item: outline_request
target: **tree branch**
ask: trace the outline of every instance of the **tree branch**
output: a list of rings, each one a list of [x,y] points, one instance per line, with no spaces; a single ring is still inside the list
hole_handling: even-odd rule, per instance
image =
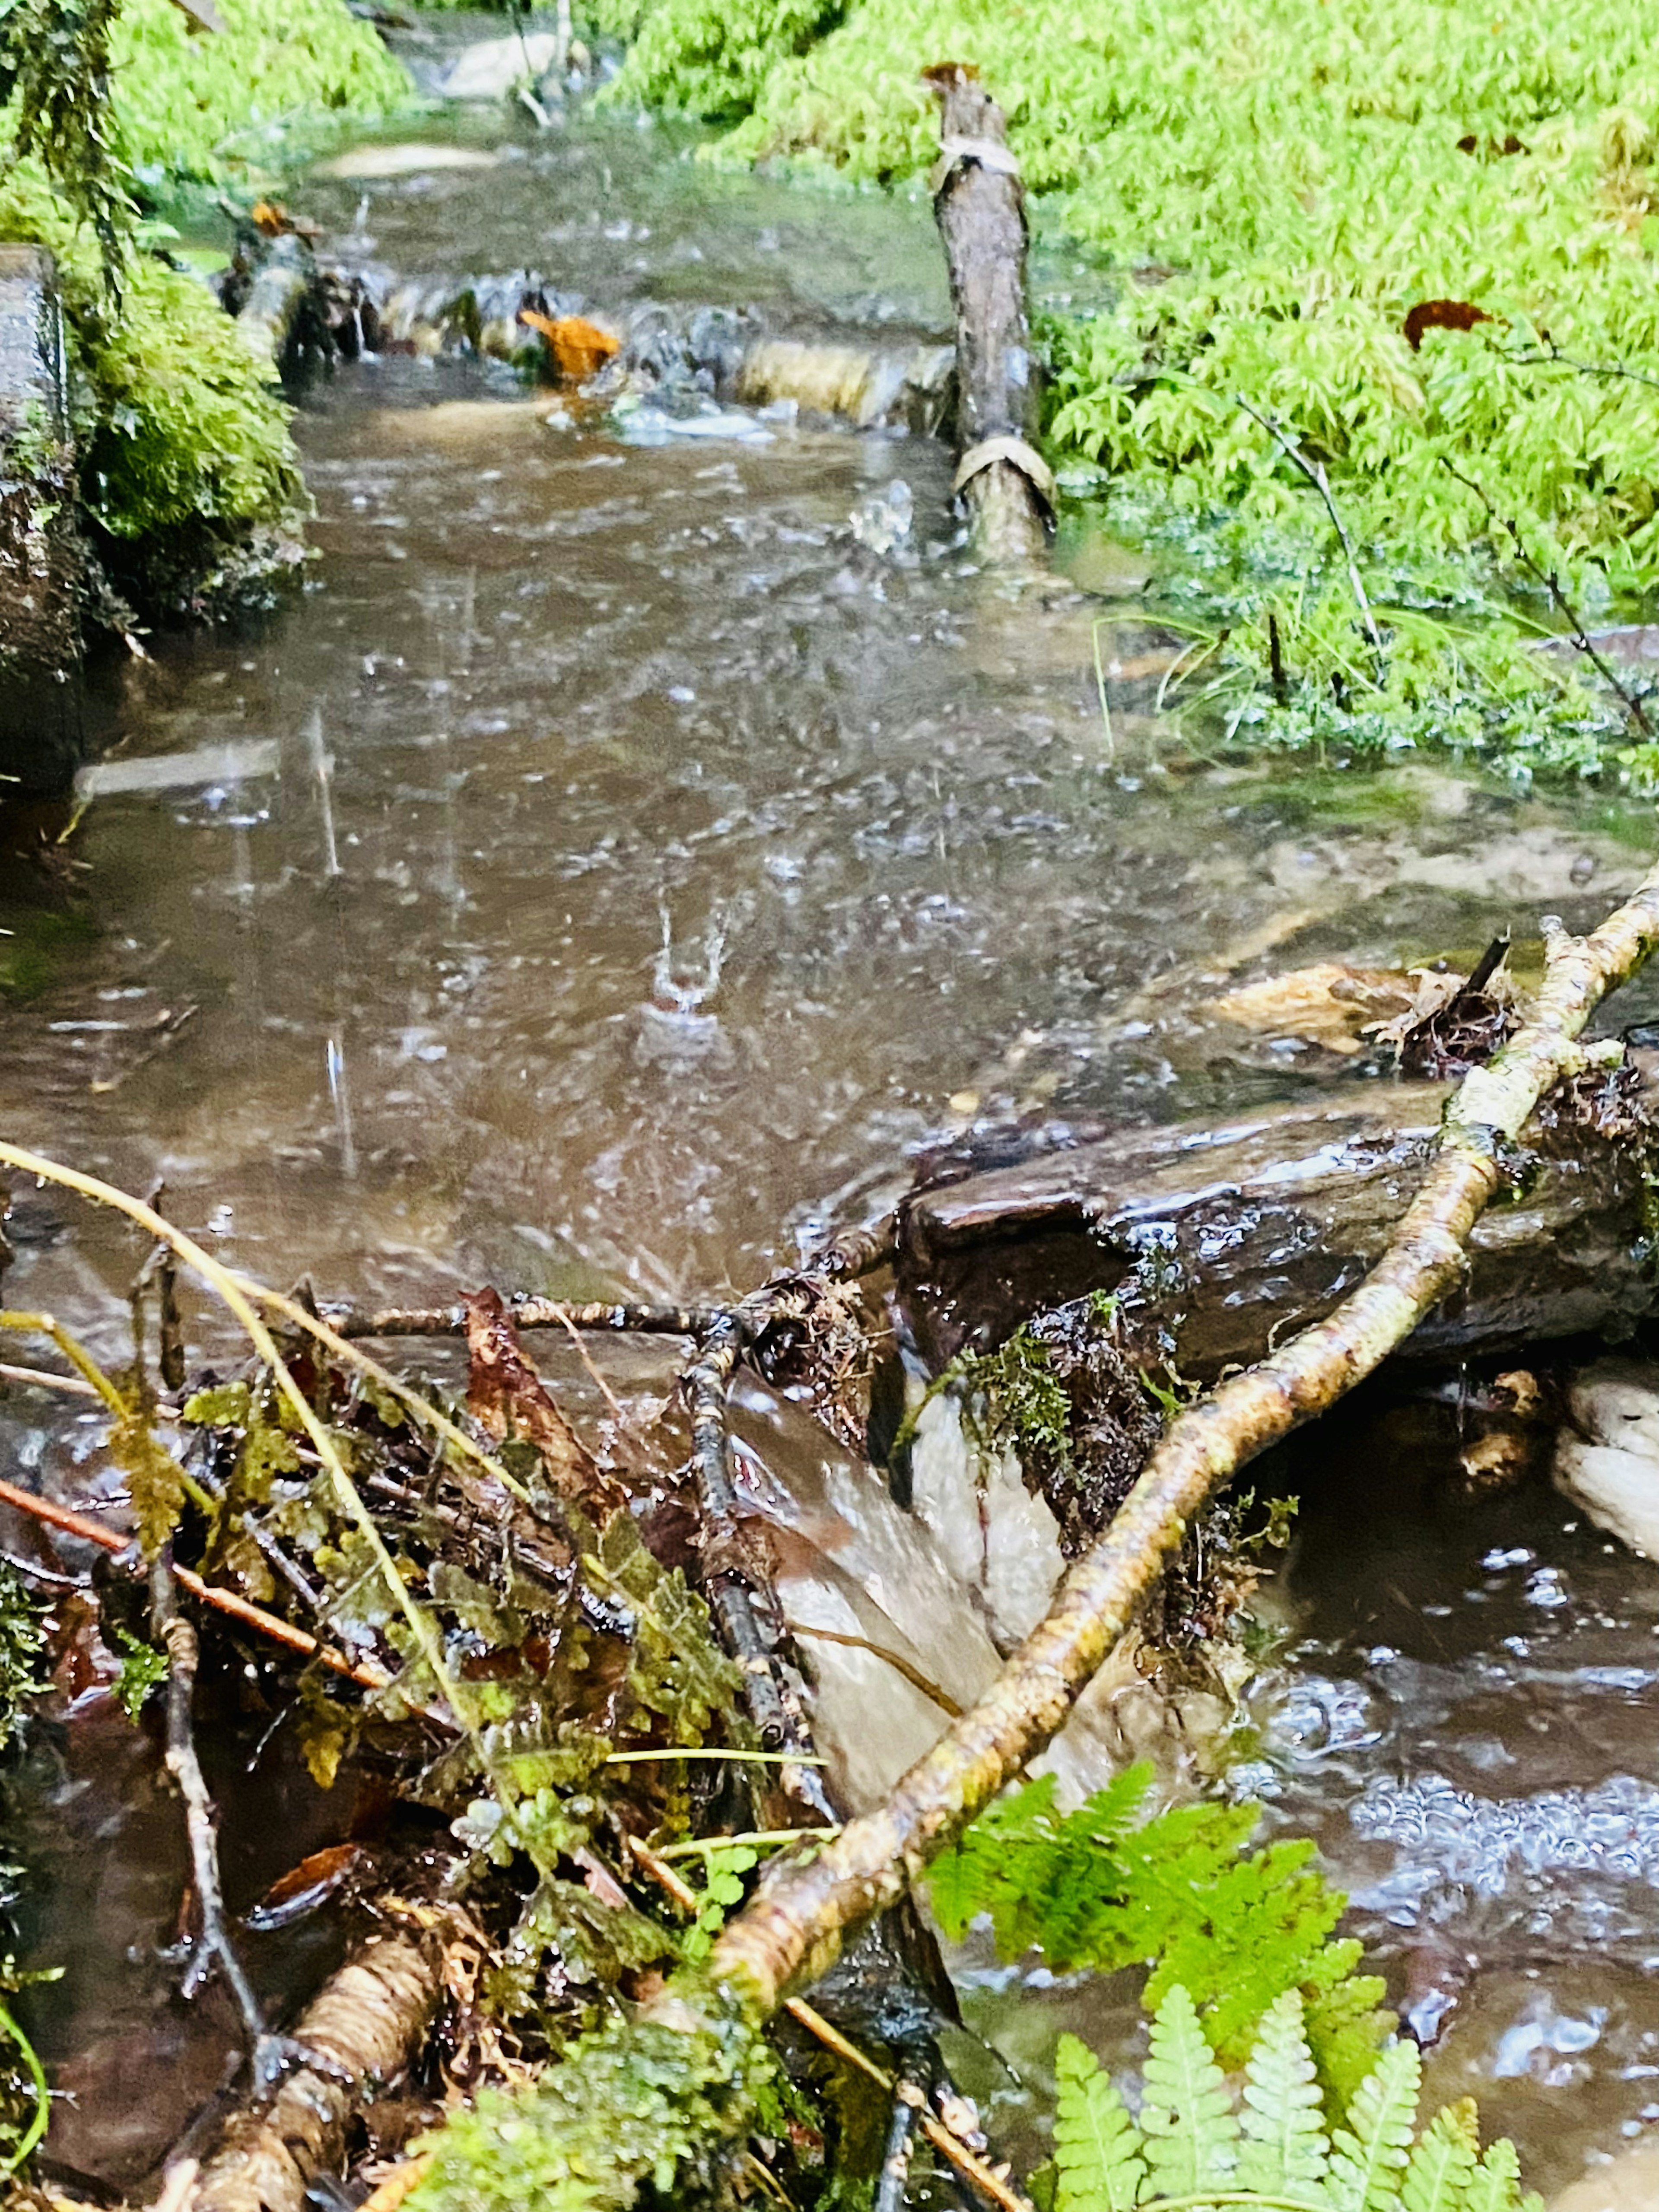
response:
[[[1479,1215],[1510,1179],[1511,1147],[1541,1096],[1583,1064],[1576,1040],[1603,995],[1638,969],[1659,940],[1659,865],[1626,902],[1585,940],[1546,922],[1546,975],[1515,1038],[1490,1064],[1469,1073],[1449,1105],[1427,1174],[1385,1254],[1362,1285],[1329,1315],[1181,1414],[1165,1434],[1109,1527],[1064,1575],[1045,1617],[988,1692],[900,1780],[882,1806],[851,1822],[836,1838],[775,1860],[717,1942],[709,1966],[766,2014],[832,1964],[847,1934],[889,1905],[1059,1730],[1080,1692],[1131,1623],[1194,1516],[1250,1460],[1339,1399],[1376,1368],[1460,1281],[1466,1240]]]

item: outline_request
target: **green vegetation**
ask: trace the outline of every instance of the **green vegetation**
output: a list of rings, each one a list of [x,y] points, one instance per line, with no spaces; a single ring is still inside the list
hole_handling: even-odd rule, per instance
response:
[[[1058,2056],[1055,2201],[1060,2212],[1129,2212],[1136,2205],[1224,2204],[1312,2212],[1533,2212],[1542,2199],[1521,2196],[1515,2147],[1501,2139],[1481,2154],[1475,2110],[1468,2100],[1442,2110],[1414,2138],[1422,2064],[1413,2045],[1397,2043],[1379,2056],[1350,2101],[1346,2124],[1326,2133],[1298,1994],[1288,1990],[1271,2007],[1245,2064],[1241,2097],[1236,2101],[1206,2042],[1188,1992],[1176,1984],[1161,2002],[1152,2022],[1138,2119],[1133,2119],[1111,2081],[1077,2038],[1063,2038]]]
[[[408,97],[408,81],[373,32],[333,0],[224,0],[222,32],[204,32],[168,0],[128,0],[119,8],[75,0],[14,0],[0,15],[0,82],[13,149],[0,174],[0,240],[44,242],[58,259],[65,313],[83,511],[116,583],[149,608],[207,612],[222,598],[246,601],[295,565],[307,507],[285,408],[206,286],[137,244],[145,198],[181,178],[234,180],[255,134],[341,111],[381,113]]]
[[[1347,1900],[1317,1873],[1310,1842],[1282,1839],[1253,1852],[1244,1848],[1260,1815],[1257,1807],[1203,1803],[1171,1808],[1139,1823],[1153,1771],[1147,1764],[1131,1768],[1067,1816],[1055,1812],[1052,1776],[1000,1798],[930,1869],[933,1908],[946,1934],[957,1940],[979,1914],[989,1915],[1000,1953],[1010,1960],[1036,1947],[1059,1972],[1151,1966],[1146,2002],[1155,2008],[1177,1984],[1188,1991],[1216,2057],[1229,2069],[1242,2064],[1264,2016],[1286,1990],[1301,1993],[1321,2083],[1339,2112],[1371,2066],[1393,2018],[1378,2009],[1385,1991],[1379,1979],[1357,1972],[1362,1953],[1357,1941],[1331,1937]]]
[[[781,155],[883,181],[923,173],[937,149],[937,117],[919,72],[944,58],[976,64],[1001,101],[1043,225],[1092,254],[1103,305],[1049,316],[1049,439],[1074,482],[1103,485],[1112,527],[1164,550],[1168,586],[1210,633],[1205,673],[1231,688],[1207,702],[1229,734],[1370,751],[1437,738],[1525,767],[1592,770],[1632,744],[1625,710],[1597,684],[1541,663],[1515,621],[1483,634],[1471,622],[1516,591],[1540,628],[1561,626],[1544,580],[1553,575],[1584,611],[1659,586],[1659,70],[1640,18],[1609,0],[1520,0],[1498,13],[1472,0],[1397,0],[1380,13],[1353,0],[1031,1],[1010,9],[973,0],[865,0],[770,16],[694,0],[644,0],[617,94],[681,106],[728,124],[728,156]],[[1315,474],[1322,467],[1378,617],[1371,636]],[[1650,783],[1656,757],[1639,727],[1623,768]]]
[[[10,1746],[20,1735],[29,1704],[46,1686],[41,1664],[46,1641],[39,1608],[23,1577],[7,1562],[0,1559],[0,1751]]]
[[[120,149],[143,185],[160,183],[166,178],[230,176],[276,126],[313,127],[346,112],[361,117],[390,112],[410,100],[410,81],[371,27],[351,15],[340,0],[214,0],[226,30],[203,36],[172,0],[125,0],[115,25],[112,47]]]
[[[120,583],[164,605],[210,593],[216,573],[233,562],[240,589],[289,565],[307,506],[284,404],[206,286],[148,254],[133,253],[124,265],[119,312],[108,312],[97,247],[37,170],[19,166],[0,185],[0,239],[33,239],[55,252],[72,353],[71,411],[79,448],[82,508]]]

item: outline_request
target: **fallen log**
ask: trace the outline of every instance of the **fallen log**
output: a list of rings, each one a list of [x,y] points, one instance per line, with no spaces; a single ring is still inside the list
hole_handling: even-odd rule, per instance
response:
[[[917,1191],[902,1209],[897,1265],[899,1295],[919,1351],[936,1372],[963,1349],[992,1349],[1036,1313],[1101,1291],[1119,1297],[1121,1324],[1142,1347],[1173,1342],[1172,1364],[1185,1379],[1203,1383],[1261,1358],[1285,1330],[1322,1320],[1376,1263],[1428,1172],[1451,1086],[1375,1082],[1229,1123],[1135,1128]],[[1659,1304],[1644,1246],[1659,1128],[1659,1076],[1640,1053],[1616,1085],[1616,1113],[1597,1115],[1594,1092],[1534,1118],[1521,1139],[1532,1158],[1522,1191],[1475,1224],[1459,1291],[1422,1320],[1403,1349],[1413,1359],[1454,1360],[1588,1333],[1621,1335]]]
[[[1511,1041],[1486,1065],[1472,1069],[1448,1104],[1426,1170],[1378,1261],[1332,1312],[1179,1413],[1106,1529],[1066,1571],[1045,1615],[988,1690],[901,1779],[881,1807],[849,1822],[830,1844],[780,1856],[717,1941],[708,1969],[763,2018],[833,1962],[849,1932],[896,1900],[933,1859],[1054,1735],[1098,1669],[1129,1630],[1192,1519],[1253,1458],[1329,1407],[1376,1370],[1459,1285],[1475,1222],[1518,1173],[1518,1139],[1540,1104],[1559,1085],[1577,1084],[1595,1064],[1577,1041],[1601,999],[1644,964],[1659,940],[1658,864],[1590,937],[1574,938],[1555,920],[1545,921],[1545,975]]]
[[[348,2124],[353,2114],[415,2060],[441,1991],[435,1948],[400,1934],[376,1937],[363,1946],[325,1984],[297,2020],[293,2043],[315,2056],[316,2064],[301,2063],[287,2075],[271,2101],[244,2109],[230,2124],[220,2149],[202,2166],[191,2201],[191,2212],[305,2212],[308,2188],[318,2175],[339,2170]]]
[[[953,486],[969,507],[975,544],[988,560],[1016,566],[1040,560],[1045,550],[1054,492],[1053,477],[1029,440],[1035,425],[1036,381],[1025,297],[1027,230],[1018,163],[1007,145],[1005,118],[969,66],[946,63],[924,73],[941,103],[941,150],[932,179],[936,217],[947,258],[957,332],[957,432],[959,458]]]

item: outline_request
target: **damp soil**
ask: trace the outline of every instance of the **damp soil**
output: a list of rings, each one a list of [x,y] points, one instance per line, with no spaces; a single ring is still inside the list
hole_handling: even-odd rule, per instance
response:
[[[927,441],[750,416],[641,445],[606,422],[557,429],[503,368],[391,357],[346,368],[305,395],[298,429],[318,509],[316,565],[301,597],[243,633],[168,639],[100,679],[99,739],[147,787],[5,817],[0,886],[0,1119],[10,1134],[139,1191],[164,1180],[173,1216],[232,1265],[372,1301],[445,1298],[482,1280],[553,1293],[702,1297],[750,1283],[905,1183],[919,1150],[1024,1127],[1228,1110],[1334,1080],[1344,1065],[1301,1041],[1224,1031],[1201,1012],[1218,980],[1333,957],[1370,966],[1478,951],[1497,929],[1547,910],[1586,925],[1638,874],[1652,816],[1604,795],[1528,793],[1443,761],[1348,773],[1226,757],[1152,711],[1166,656],[1103,517],[1075,520],[1060,574],[1024,590],[978,573],[947,510],[948,454]],[[1443,2003],[1436,2090],[1474,2089],[1549,2188],[1659,2114],[1659,1571],[1596,1537],[1545,1490],[1476,1504],[1420,1486],[1426,1447],[1407,1423],[1345,1429],[1287,1583],[1291,1651],[1265,1679],[1242,1761],[1276,1821],[1319,1835],[1409,2004]],[[408,273],[536,269],[596,308],[647,297],[745,309],[798,333],[939,332],[945,301],[926,205],[714,171],[664,129],[574,119],[546,137],[493,114],[400,131],[501,155],[494,166],[292,181],[289,199]],[[228,2021],[174,1996],[179,1856],[150,1745],[82,1684],[13,1790],[27,1950],[70,1971],[29,2008],[48,2060],[77,2091],[62,2155],[83,2181],[126,2186],[159,2156],[228,2053]],[[19,1192],[8,1300],[53,1310],[118,1360],[134,1250],[116,1224]],[[249,1716],[226,1844],[234,1904],[338,1828]],[[1066,1988],[1031,2006],[982,1965],[970,1972],[973,2023],[1021,2069],[988,2081],[1011,2120],[1040,2094],[1057,2010],[1106,2033],[1118,1992]],[[5,1472],[79,1498],[112,1486],[89,1425],[36,1392],[0,1399]],[[270,1990],[301,1985],[322,1937],[302,1932],[261,1961]]]

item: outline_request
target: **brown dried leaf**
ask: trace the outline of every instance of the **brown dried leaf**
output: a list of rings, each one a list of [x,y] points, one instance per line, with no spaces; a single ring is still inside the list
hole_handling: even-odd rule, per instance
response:
[[[1439,299],[1417,302],[1408,312],[1402,325],[1403,333],[1413,352],[1419,350],[1424,334],[1432,327],[1465,332],[1477,325],[1494,319],[1486,311],[1470,302],[1445,299]]]
[[[578,1504],[602,1525],[627,1502],[621,1486],[600,1468],[576,1435],[522,1350],[516,1331],[498,1294],[488,1287],[467,1299],[467,1340],[470,1358],[468,1397],[470,1410],[489,1433],[498,1439],[521,1438],[534,1445],[555,1492]]]
[[[1489,1059],[1516,1027],[1516,994],[1507,967],[1508,940],[1494,940],[1468,976],[1438,969],[1414,969],[1409,972],[1415,988],[1412,1004],[1401,1017],[1370,1025],[1364,1033],[1375,1042],[1394,1048],[1401,1073],[1436,1080],[1462,1073]]]
[[[313,1852],[276,1881],[245,1917],[245,1925],[255,1930],[276,1929],[307,1915],[343,1888],[369,1865],[368,1855],[358,1844],[344,1843]]]
[[[1358,1052],[1366,1028],[1408,1012],[1412,1003],[1411,986],[1397,971],[1359,969],[1339,962],[1323,962],[1230,992],[1200,1010],[1216,1018],[1256,1032],[1298,1037],[1346,1057]]]

